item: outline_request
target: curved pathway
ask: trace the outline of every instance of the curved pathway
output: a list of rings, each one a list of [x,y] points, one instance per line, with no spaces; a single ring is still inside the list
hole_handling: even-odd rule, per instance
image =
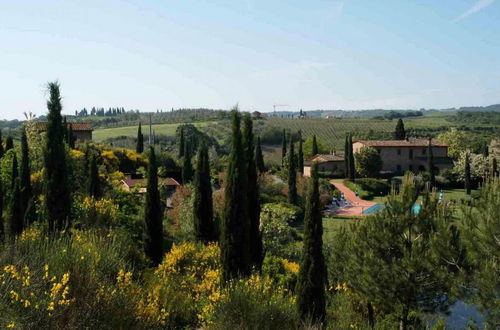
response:
[[[338,209],[335,213],[336,215],[353,216],[367,215],[362,213],[377,203],[364,200],[360,198],[350,189],[341,182],[333,180],[329,182],[336,187],[340,192],[344,193],[345,199],[352,205],[344,207]]]

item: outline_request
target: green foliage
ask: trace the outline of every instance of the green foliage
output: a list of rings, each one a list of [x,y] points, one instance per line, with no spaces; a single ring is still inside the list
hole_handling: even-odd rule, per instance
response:
[[[344,184],[350,189],[355,192],[358,192],[359,197],[366,200],[370,200],[378,196],[385,196],[390,192],[391,186],[383,180],[370,178],[362,178],[357,180],[354,182],[348,181],[344,181]]]
[[[93,198],[97,199],[101,198],[102,194],[102,192],[99,174],[97,164],[96,156],[92,154],[89,167],[88,190],[88,195]]]
[[[24,128],[22,132],[21,145],[21,156],[20,179],[21,208],[21,213],[23,218],[23,222],[27,225],[29,222],[26,216],[28,209],[30,205],[32,197],[31,173],[30,166],[30,160],[27,136]]]
[[[279,287],[284,288],[292,292],[293,292],[296,286],[298,272],[299,270],[299,266],[297,263],[291,262],[286,259],[281,258],[270,255],[266,255],[263,262],[262,269],[262,275],[267,276],[275,282]]]
[[[141,122],[139,122],[139,124],[137,134],[136,153],[141,154],[144,150],[144,136],[142,132]]]
[[[466,190],[467,194],[469,194],[470,196],[471,190],[471,172],[470,163],[469,154],[470,153],[466,152],[465,157],[464,176],[464,187]]]
[[[362,147],[360,151],[354,154],[355,162],[355,167],[356,171],[360,176],[365,177],[377,177],[382,168],[383,163],[381,158],[378,152],[374,148],[368,147]]]
[[[287,135],[285,129],[283,129],[282,134],[282,140],[281,155],[282,165],[284,161],[286,156],[287,150]]]
[[[3,156],[5,151],[4,152],[4,148],[2,138],[2,131],[0,128],[0,160]]]
[[[322,154],[327,153],[328,149],[325,144],[321,139],[317,138],[316,139],[312,136],[307,138],[303,144],[303,150],[304,156],[307,160],[308,159],[315,155],[314,153],[315,151],[313,147],[314,143],[314,139],[316,140],[317,149],[317,153]]]
[[[297,205],[298,201],[297,188],[297,178],[296,157],[294,151],[294,145],[293,140],[291,140],[289,149],[287,157],[288,159],[287,165],[288,167],[288,175],[287,179],[288,185],[288,201],[290,204]]]
[[[185,149],[185,142],[184,131],[181,125],[179,136],[180,134],[179,141],[179,149],[178,154],[179,158],[180,158],[184,157]]]
[[[13,137],[9,135],[10,136],[7,136],[5,144],[5,152],[14,148]]]
[[[304,172],[304,157],[303,146],[302,133],[300,130],[298,133],[298,143],[297,162],[297,167],[302,176]]]
[[[356,169],[354,157],[353,146],[352,136],[353,135],[349,134],[348,139],[348,151],[346,156],[344,157],[348,157],[348,177],[350,181],[354,181],[356,177]]]
[[[22,197],[20,187],[20,179],[16,178],[14,182],[14,186],[12,191],[11,204],[9,211],[10,216],[9,219],[9,224],[10,234],[13,239],[21,234],[23,230],[24,218],[23,208],[22,203]]]
[[[397,122],[394,134],[394,139],[397,140],[403,140],[406,138],[406,134],[404,124],[401,118],[399,118]]]
[[[187,184],[191,182],[193,178],[194,172],[194,170],[192,164],[191,154],[190,152],[187,144],[185,144],[185,148],[182,166],[182,178],[183,184]]]
[[[212,189],[210,177],[210,167],[207,146],[202,145],[198,151],[196,169],[194,183],[193,212],[193,219],[195,236],[197,241],[205,243],[215,240],[215,230],[213,216],[213,210]]]
[[[469,149],[472,142],[472,138],[471,134],[457,129],[456,128],[452,128],[445,132],[440,133],[436,138],[439,141],[448,145],[448,156],[452,158],[457,159],[463,151]]]
[[[300,316],[304,320],[310,319],[314,322],[321,323],[325,323],[325,292],[327,281],[327,272],[323,252],[323,230],[321,208],[319,197],[318,176],[318,166],[316,162],[312,164],[311,175],[304,220],[304,244],[297,284],[297,305]]]
[[[256,162],[257,169],[260,173],[265,172],[266,168],[265,167],[264,160],[262,152],[261,145],[260,137],[261,136],[257,137],[257,140],[255,152]]]

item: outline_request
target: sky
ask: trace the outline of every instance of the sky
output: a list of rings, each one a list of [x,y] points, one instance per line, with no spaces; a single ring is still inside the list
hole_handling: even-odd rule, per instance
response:
[[[500,103],[500,0],[243,0],[155,0],[81,0],[63,1],[27,0],[0,0],[0,118],[22,118],[22,112],[46,113],[47,81],[59,80],[65,113],[70,114],[84,107],[120,107],[150,111],[198,107],[229,109],[237,103],[242,110],[272,111],[274,104],[286,105],[279,110],[320,109],[402,109],[443,108]]]

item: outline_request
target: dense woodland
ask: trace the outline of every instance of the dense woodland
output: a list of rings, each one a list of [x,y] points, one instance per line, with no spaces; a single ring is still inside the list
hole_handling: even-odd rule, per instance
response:
[[[196,110],[155,113],[155,120],[180,120],[174,136],[156,136],[152,144],[147,143],[144,115],[128,111],[110,117],[131,116],[124,121],[137,127],[137,134],[121,147],[117,141],[76,143],[63,122],[60,85],[49,82],[46,119],[49,123],[42,139],[34,127],[34,120],[25,120],[15,136],[0,136],[0,328],[123,329],[201,328],[216,329],[426,329],[445,329],[444,313],[458,300],[473,304],[482,312],[486,330],[500,326],[500,207],[500,185],[497,162],[500,155],[498,141],[487,135],[478,145],[474,134],[457,128],[439,132],[435,138],[449,144],[455,167],[444,173],[429,172],[380,177],[380,156],[369,150],[352,154],[353,133],[345,134],[338,143],[344,145],[347,173],[320,173],[313,163],[311,178],[302,176],[304,161],[312,155],[328,151],[327,142],[286,127],[276,129],[235,109],[230,112],[198,112],[225,122],[215,128],[202,129],[186,122],[198,119]],[[373,215],[352,219],[337,219],[323,216],[322,210],[338,193],[328,181],[334,177],[343,179],[364,198],[383,198],[385,207]],[[138,187],[126,192],[120,183],[128,172],[143,176],[146,193],[140,195]],[[264,160],[263,143],[280,144],[278,162]],[[466,190],[460,198],[441,201],[438,190],[459,187]],[[400,117],[388,138],[405,138],[409,133]],[[170,197],[164,178],[172,176],[183,184]],[[479,326],[470,321],[470,329]]]

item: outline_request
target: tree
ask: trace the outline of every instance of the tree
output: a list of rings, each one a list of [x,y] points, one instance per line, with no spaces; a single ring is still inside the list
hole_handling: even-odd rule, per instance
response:
[[[75,137],[73,133],[73,128],[71,122],[68,126],[67,131],[67,143],[70,148],[74,149],[75,147]]]
[[[98,169],[96,156],[92,154],[89,166],[89,177],[88,190],[89,196],[95,199],[100,199],[102,195],[102,193]]]
[[[309,189],[304,220],[304,239],[302,257],[297,282],[297,304],[299,312],[302,318],[306,320],[311,319],[315,322],[322,323],[325,321],[325,290],[327,275],[323,252],[323,243],[322,239],[323,231],[321,211],[321,204],[319,198],[318,175],[318,165],[315,161],[312,166],[311,177],[309,181]]]
[[[185,148],[183,160],[182,172],[182,176],[183,184],[186,184],[192,181],[193,177],[193,170],[191,158],[191,153],[190,153],[188,148],[188,144],[185,144]]]
[[[143,153],[144,149],[144,136],[142,132],[142,128],[141,123],[140,121],[139,124],[137,134],[136,152],[139,154]]]
[[[405,140],[406,136],[406,134],[404,124],[402,119],[400,117],[397,122],[397,123],[394,134],[394,139],[397,140]]]
[[[5,229],[3,217],[4,196],[4,193],[2,181],[0,178],[0,244],[2,244],[5,238]]]
[[[328,152],[328,149],[324,142],[320,139],[313,136],[309,136],[311,137],[306,138],[303,144],[303,148],[304,158],[308,159],[316,155],[317,154],[323,154]],[[315,151],[318,153],[314,154],[314,152]],[[313,146],[316,145],[316,147]]]
[[[383,163],[381,158],[378,152],[374,148],[368,147],[362,147],[359,152],[355,153],[355,167],[356,171],[360,176],[365,177],[377,177],[382,168]]]
[[[4,154],[4,150],[2,138],[2,131],[0,128],[0,159],[2,158]]]
[[[70,190],[68,184],[68,175],[66,161],[66,152],[64,142],[64,132],[62,122],[61,110],[62,110],[59,84],[56,82],[48,84],[50,95],[47,106],[49,112],[47,116],[47,123],[46,144],[44,152],[44,182],[45,204],[47,212],[49,231],[53,232],[56,230],[60,231],[70,226],[70,217],[69,219],[71,205]]]
[[[316,135],[313,135],[312,142],[312,156],[314,156],[318,154],[319,152],[318,146],[316,138]]]
[[[427,157],[428,165],[428,169],[430,176],[429,180],[431,187],[434,187],[435,185],[435,177],[434,164],[433,151],[432,144],[432,140],[433,139],[429,138],[428,145],[428,159]]]
[[[258,270],[261,270],[263,258],[263,247],[262,238],[260,230],[260,196],[258,182],[258,175],[256,163],[253,128],[252,120],[249,114],[245,114],[244,119],[243,137],[244,151],[246,157],[247,167],[247,211],[249,230],[248,236],[249,236],[248,246],[250,254],[250,264]]]
[[[450,128],[450,130],[442,133],[438,134],[436,138],[437,140],[448,145],[448,156],[454,159],[457,159],[463,151],[469,149],[472,145],[473,139],[470,133],[458,130],[455,128]]]
[[[261,173],[265,172],[265,165],[261,147],[260,137],[257,137],[256,150],[255,149],[256,164],[258,171]]]
[[[355,172],[355,166],[353,149],[352,136],[353,135],[349,134],[348,144],[348,148],[349,152],[348,151],[349,165],[349,180],[354,181],[356,173]]]
[[[193,221],[196,240],[205,244],[215,239],[215,231],[213,217],[213,212],[212,189],[210,177],[210,167],[208,151],[207,145],[202,145],[198,151],[196,168],[194,182],[193,213]]]
[[[282,134],[282,166],[285,159],[287,150],[287,138],[285,129],[283,129]]]
[[[145,209],[144,213],[145,225],[145,231],[144,246],[145,252],[152,264],[156,266],[161,263],[163,256],[163,232],[162,213],[158,188],[158,180],[156,158],[154,149],[151,145],[149,148],[149,158],[147,182],[147,189],[145,201]]]
[[[498,174],[498,168],[497,161],[496,157],[493,156],[492,161],[492,176],[497,176]]]
[[[186,149],[185,143],[184,130],[182,127],[180,130],[179,147],[179,153],[178,151],[179,158],[180,158],[184,157],[184,153]]]
[[[248,177],[246,157],[244,155],[244,150],[240,128],[240,115],[237,109],[233,109],[232,114],[232,141],[226,180],[224,190],[225,195],[223,216],[222,223],[222,231],[220,241],[221,253],[222,275],[224,281],[240,276],[244,276],[250,274],[250,246],[248,246],[248,234],[250,230],[247,213],[247,185]]]
[[[11,176],[11,189],[14,189],[15,183],[19,175],[18,172],[18,163],[16,153],[13,153],[12,167]]]
[[[350,151],[349,144],[349,138],[347,134],[346,134],[345,138],[344,153],[344,161],[345,173],[345,177],[348,178],[349,176],[350,171],[349,166],[350,166],[349,161],[349,149]]]
[[[303,149],[302,132],[303,131],[299,130],[298,135],[298,143],[297,162],[297,167],[302,176],[304,172],[304,156]]]
[[[17,237],[22,233],[23,229],[23,224],[24,214],[23,214],[20,185],[20,178],[16,178],[14,182],[14,187],[12,193],[10,212],[10,230],[12,237]]]
[[[293,140],[291,137],[290,142],[289,150],[287,155],[288,159],[287,165],[288,165],[288,201],[290,204],[297,205],[298,203],[297,199],[296,172],[296,158],[294,152],[294,147]]]
[[[465,157],[464,177],[464,187],[466,190],[466,192],[469,196],[471,192],[471,176],[470,159],[469,152],[466,152]]]
[[[31,203],[32,195],[31,175],[30,166],[30,161],[28,143],[27,136],[25,127],[22,131],[21,144],[21,156],[20,179],[21,210],[22,214],[24,220],[27,220],[26,217],[28,209]],[[23,221],[27,224],[28,224],[28,221]]]
[[[14,145],[13,143],[13,139],[12,136],[7,136],[5,144],[5,152],[11,149],[13,149]]]

